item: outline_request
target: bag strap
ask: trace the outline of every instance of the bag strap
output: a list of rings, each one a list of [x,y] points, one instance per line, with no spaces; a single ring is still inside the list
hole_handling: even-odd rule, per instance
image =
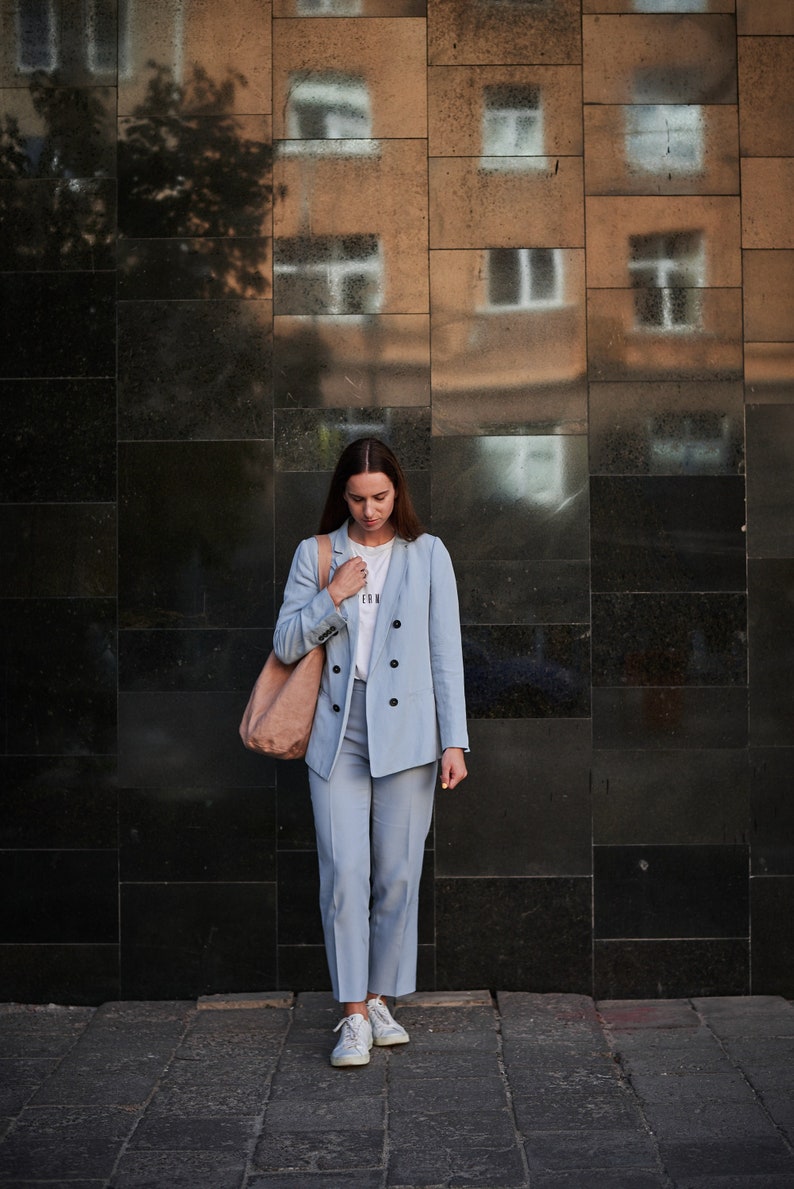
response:
[[[319,590],[324,589],[328,584],[330,574],[331,556],[332,552],[330,536],[326,534],[321,534],[316,537],[318,544],[318,568]]]

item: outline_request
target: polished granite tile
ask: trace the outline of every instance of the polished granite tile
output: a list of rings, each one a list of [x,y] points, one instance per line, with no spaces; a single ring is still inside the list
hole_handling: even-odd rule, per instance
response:
[[[748,567],[750,700],[750,742],[754,747],[777,746],[788,747],[794,745],[794,686],[791,680],[794,642],[794,561],[787,559],[751,560]]]
[[[121,885],[121,990],[123,999],[194,999],[203,994],[255,991],[276,985],[276,888],[272,882],[222,883],[188,883],[125,883]]]
[[[30,849],[96,851],[114,849],[118,842],[118,816],[115,757],[40,756],[0,756],[0,785],[3,789],[3,817],[0,821],[0,850]]]
[[[0,451],[0,499],[14,503],[111,503],[116,496],[116,413],[115,386],[112,380],[19,379],[0,381],[0,400],[6,432]]]
[[[332,409],[278,409],[275,414],[275,464],[279,473],[292,472],[332,471],[343,449],[352,441],[364,436],[375,436],[387,443],[398,457],[402,467],[407,472],[427,469],[430,465],[429,410],[425,408],[343,408]]]
[[[7,662],[3,724],[6,751],[27,755],[69,755],[114,754],[116,749],[116,637],[115,602],[110,599],[26,599],[6,600],[4,609],[5,651]]]
[[[743,375],[742,330],[742,297],[740,288],[682,288],[636,288],[590,289],[587,296],[589,377],[592,382],[618,381],[641,382],[720,382],[741,380]]]
[[[331,984],[324,945],[305,945],[279,944],[278,949],[278,979],[276,989],[331,992]]]
[[[116,524],[115,507],[111,504],[5,504],[0,507],[0,554],[5,560],[0,582],[0,597],[29,598],[55,598],[110,597],[116,593]]]
[[[791,194],[794,187],[794,160],[789,156],[783,157],[743,158],[741,165],[742,197],[742,245],[744,249],[794,249],[794,224],[791,218]]]
[[[238,632],[229,631],[173,630],[164,628],[151,631],[122,630],[119,636],[119,689],[127,691],[221,691],[238,690],[248,692],[253,685],[272,647],[272,631],[267,629]]]
[[[794,34],[794,12],[788,0],[736,0],[737,26],[739,34],[775,34],[779,35]]]
[[[543,169],[522,172],[515,157],[512,169],[484,168],[481,159],[464,157],[438,157],[429,161],[429,232],[431,249],[476,249],[485,244],[502,249],[532,247],[572,249],[584,247],[583,167],[581,157],[545,157]]]
[[[471,755],[467,756],[468,778],[454,794],[439,792],[436,801],[436,877],[518,877],[587,876],[591,875],[590,722],[582,719],[549,721],[471,721],[470,726]],[[483,804],[491,804],[491,810],[483,815]]]
[[[741,101],[739,108],[739,127],[743,157],[772,157],[789,156],[791,152],[790,124],[791,118],[791,93],[794,86],[794,59],[790,39],[777,36],[752,36],[738,39],[738,82]]]
[[[178,96],[180,108],[189,111],[270,112],[271,86],[271,5],[269,0],[238,0],[232,10],[217,5],[185,4],[180,0],[159,0],[155,8],[128,0],[118,0],[120,47],[119,110],[121,114],[144,111],[166,114],[174,100],[170,83],[179,82]]]
[[[32,81],[41,88],[93,87],[115,83],[118,62],[117,49],[118,33],[114,7],[71,3],[21,4],[6,3],[3,7],[4,29],[4,52],[0,59],[0,86],[27,87]]]
[[[62,85],[50,85],[43,76],[25,79],[25,85],[0,89],[0,117],[5,125],[6,145],[2,172],[4,179],[18,178],[85,179],[115,176],[116,156],[116,88],[96,86],[73,88]]]
[[[586,193],[592,195],[717,195],[738,194],[740,183],[738,114],[735,105],[655,103],[587,105],[584,109]]]
[[[538,993],[553,993],[564,987],[567,994],[592,994],[591,891],[590,878],[554,878],[513,878],[441,879],[436,881],[436,922],[437,988],[441,990],[480,987],[518,988]]]
[[[281,851],[278,856],[278,936],[281,944],[314,946],[323,944],[323,933],[319,902],[319,887],[318,858],[315,850]]]
[[[276,879],[275,838],[275,792],[271,789],[228,789],[220,787],[197,788],[121,789],[119,796],[119,866],[121,882],[158,882],[245,883]]]
[[[470,562],[462,558],[455,560],[461,622],[465,624],[527,624],[588,623],[590,616],[589,567],[586,560],[482,561]]]
[[[232,236],[224,238],[193,238],[121,239],[117,246],[119,297],[121,301],[251,299],[267,299],[272,297],[272,257],[271,240],[263,237]]]
[[[247,692],[224,693],[149,692],[145,693],[120,693],[119,698],[119,782],[121,786],[156,789],[181,788],[254,788],[273,787],[276,761],[247,751],[241,741],[238,730],[247,699]]]
[[[590,462],[592,474],[709,475],[742,473],[744,452],[744,404],[742,384],[738,382],[694,383],[591,383],[589,390]]]
[[[590,631],[585,624],[553,624],[536,626],[490,625],[468,625],[463,628],[463,655],[467,710],[470,717],[490,719],[559,718],[585,718],[590,713]]]
[[[583,0],[583,10],[584,14],[615,13],[679,13],[683,12],[702,13],[731,13],[735,11],[736,0]],[[768,0],[761,0],[762,4]]]
[[[457,560],[587,559],[589,552],[587,464],[587,442],[584,436],[552,435],[547,436],[464,438],[439,437],[433,439],[433,525]]]
[[[592,585],[594,590],[653,591],[742,591],[746,588],[745,480],[737,476],[638,476],[634,477],[594,476],[591,480]]]
[[[745,334],[747,341],[755,343],[781,343],[794,340],[794,250],[752,250],[743,252],[743,282]]]
[[[234,629],[272,626],[272,604],[267,596],[272,589],[272,444],[268,442],[121,443],[119,450],[120,479],[119,498],[119,615],[122,628],[169,628]]]
[[[30,180],[0,181],[0,213],[4,234],[0,242],[0,269],[7,272],[49,271],[84,272],[113,269],[115,265],[116,182],[108,179],[71,179],[66,181]]]
[[[597,750],[593,756],[592,785],[593,811],[593,840],[598,845],[623,845],[744,844],[748,843],[751,819],[747,751],[737,748],[733,750]]]
[[[234,440],[270,437],[272,396],[269,380],[271,365],[271,302],[265,301],[145,302],[119,304],[119,434],[122,439]]]
[[[794,876],[794,747],[750,748],[750,805],[752,818],[751,847],[751,867],[753,876],[781,875]]]
[[[170,113],[167,117],[123,117],[119,122],[118,163],[118,219],[120,236],[125,239],[219,237],[259,238],[269,234],[272,158],[270,117],[259,115],[231,116],[182,116]],[[237,266],[226,280],[227,287],[236,289]]]
[[[0,273],[0,304],[4,311],[0,334],[0,370],[4,377],[114,377],[115,370],[115,272],[104,272],[32,273]]]
[[[745,342],[745,390],[747,404],[761,404],[784,405],[794,403],[794,342],[763,342],[759,343]]]
[[[430,402],[430,318],[425,314],[374,314],[363,318],[355,315],[302,317],[280,316],[274,319],[273,370],[274,402],[277,408],[369,408],[411,406],[428,406]]]
[[[0,897],[6,907],[0,923],[0,944],[112,944],[118,941],[118,905],[117,854],[114,850],[17,850],[0,852]]]
[[[744,687],[652,687],[616,688],[593,688],[592,705],[594,747],[601,749],[667,750],[672,749],[733,749],[747,745],[748,693]]]
[[[301,851],[315,849],[316,837],[309,788],[308,769],[303,759],[276,764],[275,775],[277,794],[277,844],[279,851]]]
[[[748,937],[750,930],[748,890],[749,850],[747,846],[646,845],[642,846],[595,846],[594,851],[594,937],[601,939]]]
[[[374,139],[423,138],[427,136],[426,85],[426,21],[419,19],[373,19],[352,21],[342,18],[313,21],[282,19],[274,23],[273,139],[290,141],[288,152],[316,155],[341,150],[351,155],[370,152],[365,143]],[[317,144],[327,140],[345,141],[344,147]]]
[[[334,0],[318,9],[317,5],[310,0],[273,0],[273,17],[317,17],[326,19],[334,17],[420,17],[426,15],[426,0]]]
[[[750,879],[752,922],[753,993],[759,995],[781,995],[790,998],[794,975],[794,879],[789,875],[772,875],[767,877]]]
[[[593,684],[599,686],[742,686],[747,684],[747,608],[745,594],[645,594],[622,593],[618,594],[594,594],[592,602]]]
[[[579,0],[556,0],[552,15],[546,5],[515,6],[511,4],[487,3],[473,5],[466,0],[437,0],[428,7],[428,61],[434,65],[528,63],[577,63],[581,61],[580,9]]]
[[[609,104],[620,103],[734,104],[737,100],[735,19],[732,14],[647,14],[583,16],[584,103]]]
[[[794,553],[794,518],[791,511],[794,498],[794,405],[748,405],[747,410],[747,519],[748,555],[753,558],[790,558]]]
[[[117,1001],[120,997],[118,944],[24,944],[0,945],[0,1001],[34,1004],[60,1004],[97,1006],[104,1003]]]
[[[720,939],[703,938],[691,939],[676,939],[660,940],[596,940],[594,947],[594,996],[599,999],[669,999],[716,996],[743,996],[750,994],[750,953],[748,941],[742,938]]]
[[[583,250],[558,247],[517,247],[459,250],[433,250],[430,255],[432,339],[433,434],[459,436],[584,434],[587,425],[586,386],[585,268]]]

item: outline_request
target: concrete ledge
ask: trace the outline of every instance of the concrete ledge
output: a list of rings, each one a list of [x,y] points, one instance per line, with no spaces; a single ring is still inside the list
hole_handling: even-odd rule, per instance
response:
[[[458,1008],[480,1006],[493,1007],[493,1000],[489,990],[473,990],[471,991],[432,992],[418,992],[397,998],[397,1005],[403,1007],[429,1007]]]
[[[202,996],[197,1001],[197,1010],[226,1010],[276,1008],[282,1009],[294,1006],[295,997],[292,992],[260,992],[258,993],[225,994]]]

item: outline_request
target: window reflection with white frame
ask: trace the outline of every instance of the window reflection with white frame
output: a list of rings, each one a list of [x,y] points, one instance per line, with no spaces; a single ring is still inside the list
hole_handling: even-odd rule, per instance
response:
[[[674,12],[691,13],[708,11],[708,0],[634,0],[635,11],[645,13],[657,13]]]
[[[629,266],[631,284],[635,291],[635,328],[670,333],[691,333],[701,328],[701,289],[705,283],[705,258],[702,235],[698,230],[630,236]]]
[[[482,166],[494,170],[526,170],[543,166],[544,138],[543,113],[540,88],[536,86],[504,84],[484,87],[483,97]]]
[[[638,171],[655,174],[690,175],[700,173],[703,167],[705,126],[702,107],[697,105],[653,104],[637,104],[625,107],[626,139],[626,155],[630,166]]]
[[[558,307],[563,304],[563,252],[556,248],[494,248],[487,250],[487,293],[486,310],[493,312],[504,312],[512,310],[534,311]]]
[[[362,11],[362,5],[361,0],[297,0],[297,15],[302,16],[353,16],[360,15]]]
[[[282,152],[293,153],[367,155],[379,150],[378,142],[372,140],[372,120],[369,88],[364,78],[331,71],[327,72],[298,72],[290,75],[286,117],[286,134],[288,141],[282,145]]]
[[[274,262],[275,296],[278,311],[284,313],[338,315],[366,315],[380,312],[383,299],[383,261],[379,236],[372,234],[342,236],[305,236],[276,240]]]

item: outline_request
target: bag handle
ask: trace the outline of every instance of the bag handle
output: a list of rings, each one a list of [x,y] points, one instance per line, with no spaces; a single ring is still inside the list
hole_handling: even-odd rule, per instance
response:
[[[326,534],[321,534],[316,537],[318,544],[318,590],[322,590],[328,585],[330,574],[331,557],[332,553],[330,536]]]

